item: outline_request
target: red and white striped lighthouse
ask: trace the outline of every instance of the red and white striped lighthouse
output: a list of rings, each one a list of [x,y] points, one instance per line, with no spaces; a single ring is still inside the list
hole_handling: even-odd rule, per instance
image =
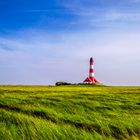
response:
[[[90,61],[89,73],[89,77],[87,77],[84,81],[84,83],[97,83],[99,82],[95,79],[94,74],[94,61],[92,57],[91,56]]]

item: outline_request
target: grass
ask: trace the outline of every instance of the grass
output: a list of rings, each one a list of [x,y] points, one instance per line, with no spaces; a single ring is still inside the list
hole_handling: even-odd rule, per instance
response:
[[[64,140],[68,139],[73,140],[77,139],[82,140],[121,140],[140,140],[140,87],[100,87],[84,86],[60,86],[56,87],[46,86],[0,86],[0,140],[25,140],[29,139],[34,140],[41,140],[45,139],[52,140]]]

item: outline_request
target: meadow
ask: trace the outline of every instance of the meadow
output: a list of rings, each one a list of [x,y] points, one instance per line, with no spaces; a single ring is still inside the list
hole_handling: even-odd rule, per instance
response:
[[[0,86],[0,139],[3,140],[139,140],[140,138],[140,87],[102,87],[84,86],[79,86]]]

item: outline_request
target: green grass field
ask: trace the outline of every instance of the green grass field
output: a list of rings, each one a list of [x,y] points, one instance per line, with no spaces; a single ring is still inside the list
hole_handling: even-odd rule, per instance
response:
[[[21,140],[19,139],[28,140],[73,140],[77,139],[82,140],[114,140],[112,139],[123,140],[127,139],[130,140],[140,140],[140,87],[108,87],[74,86],[42,87],[44,86],[0,86],[0,139],[3,140]]]

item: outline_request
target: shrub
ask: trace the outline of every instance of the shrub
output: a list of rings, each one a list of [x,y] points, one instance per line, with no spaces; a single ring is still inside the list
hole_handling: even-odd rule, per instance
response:
[[[67,85],[71,85],[71,83],[63,82],[56,82],[55,84],[56,86]]]

